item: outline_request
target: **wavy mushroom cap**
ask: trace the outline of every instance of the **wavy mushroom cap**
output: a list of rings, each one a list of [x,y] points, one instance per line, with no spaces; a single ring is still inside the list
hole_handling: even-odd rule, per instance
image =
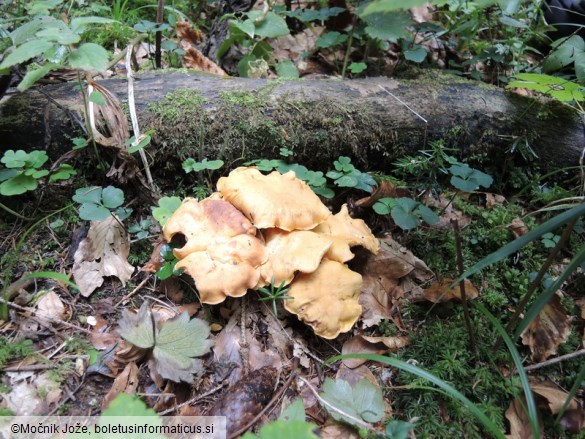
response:
[[[332,240],[325,236],[309,231],[295,231],[289,232],[275,228],[263,230],[267,252],[267,261],[260,267],[261,273],[261,280],[267,284],[272,282],[276,285],[288,284],[292,281],[296,272],[311,273],[317,269],[324,255],[332,245]]]
[[[284,300],[284,306],[286,310],[297,315],[299,319],[311,326],[317,335],[327,339],[333,339],[343,332],[349,331],[361,315],[362,309],[358,302],[362,284],[362,276],[358,273],[352,271],[344,264],[334,261],[323,259],[317,270],[309,274],[302,273],[298,275],[287,294],[294,299]]]
[[[182,248],[174,249],[174,255],[181,260],[192,252],[205,251],[208,247],[217,245],[227,241],[232,237],[243,234],[252,235],[256,234],[256,229],[243,214],[227,201],[218,199],[205,199],[200,202],[193,198],[186,198],[181,205],[168,220],[163,228],[163,234],[166,241],[170,242],[175,234],[182,233],[186,239],[186,243]]]
[[[228,177],[220,178],[217,185],[219,192],[238,209],[258,228],[262,229],[276,227],[287,231],[312,229],[329,217],[331,213],[306,183],[298,179],[292,170],[283,175],[276,171],[268,175],[264,175],[254,167],[240,167],[231,172]]]
[[[313,229],[314,232],[333,238],[334,242],[331,248],[325,256],[326,258],[340,262],[345,262],[353,258],[353,254],[348,247],[361,246],[373,253],[377,254],[380,247],[380,243],[363,220],[352,218],[349,214],[347,204],[344,204],[338,213],[329,217],[323,222]]]
[[[248,235],[238,235],[224,243],[209,248],[205,251],[192,252],[176,264],[176,269],[182,268],[192,277],[199,292],[202,303],[216,304],[224,301],[226,297],[240,297],[246,294],[247,290],[256,286],[260,278],[259,266],[266,261],[266,250],[263,244],[258,238]]]

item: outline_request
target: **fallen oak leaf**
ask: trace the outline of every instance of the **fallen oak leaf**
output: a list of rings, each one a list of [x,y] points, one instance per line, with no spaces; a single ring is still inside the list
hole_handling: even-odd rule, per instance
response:
[[[461,292],[459,284],[450,289],[446,289],[453,283],[453,279],[446,278],[439,282],[433,283],[430,287],[423,290],[423,297],[413,297],[412,300],[416,302],[419,301],[429,301],[435,303],[440,303],[453,300],[461,301]],[[467,301],[479,297],[479,292],[467,278],[464,282]]]

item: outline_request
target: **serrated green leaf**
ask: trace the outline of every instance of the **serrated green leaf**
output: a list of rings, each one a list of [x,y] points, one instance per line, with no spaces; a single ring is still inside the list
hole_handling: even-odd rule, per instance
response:
[[[238,29],[242,32],[247,35],[251,38],[253,38],[255,34],[255,28],[254,21],[250,18],[243,21],[237,20],[232,21],[232,26],[233,26]]]
[[[70,23],[70,27],[73,31],[78,33],[82,32],[87,25],[92,24],[106,24],[118,22],[115,20],[103,17],[93,16],[88,16],[86,17],[77,17],[72,19]]]
[[[26,42],[19,46],[13,51],[5,57],[3,61],[0,65],[0,69],[7,68],[24,62],[44,53],[53,47],[54,43],[40,39],[36,39]]]
[[[178,209],[181,204],[181,198],[174,196],[170,197],[162,197],[159,201],[159,206],[152,208],[153,217],[158,221],[161,226],[163,226],[173,213]]]
[[[361,19],[369,15],[382,12],[383,13],[387,12],[391,12],[399,10],[407,10],[414,7],[422,5],[428,2],[428,0],[374,0],[368,4],[359,15]]]
[[[108,63],[108,52],[100,45],[93,43],[85,43],[69,54],[69,63],[71,67],[83,70],[96,70],[101,71],[106,70]]]
[[[5,196],[9,196],[18,195],[37,188],[38,184],[36,179],[30,176],[27,176],[21,173],[5,181],[0,184],[0,194]]]
[[[295,64],[290,60],[286,60],[279,62],[276,66],[276,72],[280,78],[292,78],[296,79],[300,77],[299,72]]]
[[[553,97],[561,102],[580,101],[585,100],[585,96],[580,85],[572,82],[563,78],[543,74],[524,73],[515,75],[516,80],[510,82],[506,88],[523,88],[536,91]]]
[[[25,91],[46,75],[52,70],[57,69],[63,67],[59,64],[55,63],[49,63],[37,68],[28,70],[26,74],[16,88],[20,91]]]
[[[132,396],[123,392],[117,395],[110,403],[105,410],[102,411],[101,416],[121,416],[125,417],[132,416],[138,416],[143,417],[145,422],[152,426],[161,425],[162,422],[153,409],[147,407],[145,403],[138,396]]]
[[[364,16],[363,19],[368,25],[365,29],[366,34],[372,38],[377,38],[381,40],[396,42],[398,39],[406,37],[409,33],[406,28],[415,24],[407,12],[393,12],[391,13],[376,13]]]
[[[250,433],[246,433],[241,439],[318,439],[320,436],[316,434],[318,427],[314,424],[301,421],[296,421],[286,422],[279,420],[267,424],[262,427],[257,435]]]
[[[58,21],[54,24],[60,23],[59,25],[43,29],[37,32],[36,36],[47,41],[54,42],[63,45],[77,44],[81,40],[80,35],[73,33],[65,23]]]
[[[124,193],[121,189],[111,186],[107,186],[109,187],[104,188],[102,192],[102,203],[105,207],[110,209],[114,209],[120,206],[124,203]]]
[[[30,15],[49,15],[50,11],[54,9],[63,3],[63,0],[35,0],[37,1],[25,3],[25,7]]]
[[[279,15],[273,12],[268,12],[263,20],[259,23],[254,23],[255,27],[255,35],[265,38],[275,38],[281,36],[288,35],[290,32],[285,20]],[[251,11],[247,14],[250,20],[254,21],[262,16],[262,11]]]
[[[304,422],[306,415],[304,406],[302,398],[297,398],[283,410],[278,419],[285,422],[298,421]]]
[[[122,317],[119,322],[119,327],[118,331],[120,336],[139,348],[146,349],[152,348],[155,344],[153,317],[147,302],[144,302],[139,310],[139,311],[136,315],[125,308],[122,312]]]
[[[330,31],[332,32],[327,32],[320,36],[315,42],[315,46],[322,48],[326,48],[341,44],[348,40],[348,35],[340,33],[336,31]]]
[[[84,220],[91,221],[102,221],[109,217],[111,213],[108,209],[100,205],[95,204],[91,203],[85,203],[80,206],[79,211],[79,217]]]
[[[53,26],[58,20],[52,17],[48,16],[34,18],[30,21],[20,26],[16,27],[16,29],[10,33],[10,37],[12,40],[14,45],[17,46],[34,37],[39,30]]]
[[[328,377],[323,385],[323,392],[320,396],[328,403],[351,416],[344,416],[331,409],[325,404],[325,408],[335,420],[345,422],[359,427],[363,427],[356,421],[359,420],[370,423],[378,422],[384,416],[384,403],[381,389],[373,384],[368,379],[363,379],[356,383],[353,388],[346,381],[338,379],[334,381]]]

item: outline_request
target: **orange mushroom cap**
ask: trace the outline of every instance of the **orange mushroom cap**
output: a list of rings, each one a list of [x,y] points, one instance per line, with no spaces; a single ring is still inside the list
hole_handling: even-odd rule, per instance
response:
[[[228,177],[220,178],[217,185],[219,192],[238,209],[257,227],[261,229],[276,227],[287,231],[312,229],[331,215],[328,209],[306,183],[298,179],[292,170],[283,175],[276,171],[268,175],[264,175],[254,167],[240,167],[231,172]]]
[[[362,219],[353,219],[349,214],[347,204],[344,204],[338,213],[329,217],[323,222],[313,229],[314,232],[328,236],[332,238],[334,242],[327,254],[325,256],[326,258],[340,262],[345,262],[353,258],[353,254],[348,247],[358,246],[362,246],[374,254],[378,253],[380,246],[379,240],[374,236],[369,228]]]
[[[163,236],[168,243],[176,233],[183,233],[187,241],[184,247],[173,250],[175,255],[179,259],[185,258],[190,253],[204,250],[211,246],[222,243],[235,236],[242,234],[252,235],[256,234],[256,229],[245,216],[227,201],[216,199],[205,199],[200,202],[193,198],[186,198],[181,205],[168,220],[163,228]]]
[[[325,236],[309,231],[295,231],[289,232],[274,228],[263,230],[268,255],[267,260],[260,268],[261,272],[261,281],[278,285],[282,283],[289,284],[297,271],[308,273],[314,272],[318,267],[324,255],[332,244],[332,240]]]
[[[310,274],[300,273],[291,285],[288,295],[294,298],[283,301],[286,310],[297,315],[299,319],[311,326],[317,335],[327,339],[332,339],[336,337],[342,332],[346,332],[350,330],[361,315],[362,309],[358,302],[362,284],[362,276],[358,273],[352,271],[344,264],[334,261],[323,259],[317,270]]]

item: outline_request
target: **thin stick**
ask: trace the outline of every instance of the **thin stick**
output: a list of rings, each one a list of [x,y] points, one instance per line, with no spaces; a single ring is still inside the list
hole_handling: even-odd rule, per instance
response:
[[[276,401],[280,400],[285,391],[289,388],[297,374],[294,370],[282,387],[272,398],[259,414],[254,417],[250,422],[235,432],[229,435],[227,439],[234,439],[238,437],[249,429],[272,407]]]
[[[429,122],[417,112],[413,109],[405,102],[393,94],[385,88],[378,84],[379,87],[395,99],[423,121],[426,125]]]
[[[128,89],[128,106],[130,114],[135,142],[136,144],[140,142],[140,130],[137,118],[134,95],[134,76],[131,65],[132,46],[128,46],[125,61],[125,65],[127,73]],[[144,149],[140,148],[139,152],[144,168],[148,182],[154,193],[156,191]]]
[[[529,366],[525,367],[524,370],[528,372],[534,370],[535,370],[555,364],[574,358],[585,355],[585,348],[577,351],[557,357],[546,361]]]
[[[122,304],[126,304],[128,300],[142,288],[150,278],[148,275],[137,287],[121,299],[114,307],[115,308],[116,308]]]
[[[331,410],[346,418],[352,420],[356,424],[363,428],[365,428],[369,430],[373,430],[372,425],[347,413],[334,406],[322,398],[318,393],[315,388],[311,385],[309,381],[304,378],[300,376],[298,378],[306,384],[310,390],[319,401],[323,405],[327,407]]]
[[[7,304],[8,307],[19,311],[25,312],[29,312],[35,315],[35,320],[42,322],[43,321],[48,321],[49,323],[62,325],[90,335],[92,335],[92,332],[79,326],[62,320],[49,317],[41,315],[36,315],[37,311],[33,309],[23,307],[13,303],[0,298],[0,303]]]
[[[471,351],[477,354],[477,350],[475,340],[474,333],[470,317],[467,300],[464,280],[459,283],[459,285],[465,320],[469,337],[469,346]],[[452,225],[455,237],[456,251],[458,271],[458,275],[461,276],[464,272],[464,267],[462,251],[461,237],[459,225],[457,219],[451,219],[451,225]]]
[[[23,372],[34,371],[49,370],[57,367],[56,365],[50,364],[38,364],[34,365],[13,366],[2,368],[2,372]]]
[[[185,406],[201,400],[215,393],[223,388],[228,381],[224,381],[223,383],[211,389],[207,392],[203,394],[193,398],[178,405],[158,413],[158,415],[163,416],[167,415]]]

